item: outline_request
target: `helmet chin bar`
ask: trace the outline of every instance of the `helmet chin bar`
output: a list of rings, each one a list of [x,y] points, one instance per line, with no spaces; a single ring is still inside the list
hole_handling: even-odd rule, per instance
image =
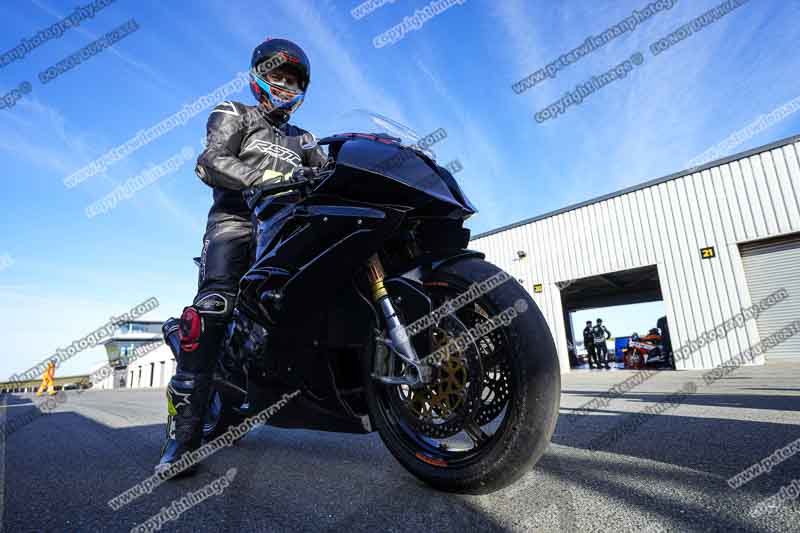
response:
[[[270,100],[268,95],[262,93],[260,104],[264,112],[273,123],[280,124],[286,123],[290,119],[291,115],[300,105],[293,106],[292,108],[280,107],[276,107]]]
[[[292,113],[298,109],[303,102],[305,96],[304,92],[298,93],[295,97],[288,101],[277,98],[272,92],[272,85],[251,73],[251,86],[255,94],[258,95],[259,102],[268,116],[276,122],[280,124],[287,122]],[[278,87],[274,90],[283,90]]]

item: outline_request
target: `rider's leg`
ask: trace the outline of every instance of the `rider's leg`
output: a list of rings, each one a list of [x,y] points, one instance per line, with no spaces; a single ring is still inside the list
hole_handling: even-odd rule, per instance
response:
[[[184,310],[179,323],[180,339],[176,373],[171,380],[167,390],[168,408],[167,437],[156,472],[165,471],[184,454],[199,448],[202,438],[202,421],[208,401],[211,378],[219,353],[227,325],[234,308],[239,281],[249,267],[252,244],[252,225],[247,221],[235,220],[210,225],[205,236],[199,276],[199,291],[192,305]],[[165,332],[176,324],[174,320],[165,324]]]
[[[610,369],[609,362],[609,353],[606,346],[605,342],[598,345],[598,360],[603,364],[605,369]]]

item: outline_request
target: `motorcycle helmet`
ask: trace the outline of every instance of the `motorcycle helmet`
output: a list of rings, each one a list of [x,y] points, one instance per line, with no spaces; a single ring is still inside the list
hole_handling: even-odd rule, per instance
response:
[[[302,105],[310,79],[310,63],[307,56],[299,46],[289,40],[269,38],[253,50],[250,68],[250,87],[255,98],[269,116],[279,123],[288,121],[292,113]]]

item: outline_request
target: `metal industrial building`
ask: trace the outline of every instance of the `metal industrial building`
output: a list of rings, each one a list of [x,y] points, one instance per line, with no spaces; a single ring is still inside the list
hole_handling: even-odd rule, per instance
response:
[[[784,288],[790,296],[753,320],[677,362],[677,369],[714,368],[800,316],[800,135],[765,146],[475,236],[469,246],[486,254],[488,259],[519,279],[543,311],[554,337],[564,373],[570,368],[567,348],[572,336],[569,314],[578,310],[632,303],[663,300],[674,350],[778,289]],[[765,357],[794,356],[800,360],[800,335],[770,350]]]

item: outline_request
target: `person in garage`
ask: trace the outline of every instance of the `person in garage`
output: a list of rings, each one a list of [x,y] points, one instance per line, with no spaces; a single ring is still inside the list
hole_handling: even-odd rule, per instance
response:
[[[596,350],[594,344],[594,340],[592,323],[590,320],[586,322],[586,326],[583,331],[583,339],[584,345],[587,351],[590,369],[599,368],[601,367],[597,359]]]
[[[609,356],[606,343],[607,339],[611,338],[611,334],[608,329],[604,326],[601,318],[596,319],[596,325],[592,328],[593,338],[597,359],[598,369],[601,363],[603,364],[603,368],[610,369],[609,362]]]

